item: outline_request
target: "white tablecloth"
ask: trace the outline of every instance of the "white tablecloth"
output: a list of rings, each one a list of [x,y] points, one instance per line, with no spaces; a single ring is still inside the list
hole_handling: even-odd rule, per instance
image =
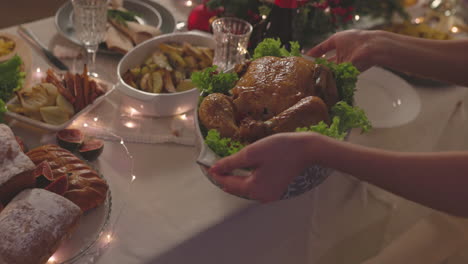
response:
[[[357,181],[353,177],[336,172],[317,189],[295,199],[262,205],[228,195],[211,184],[202,174],[194,161],[197,154],[193,147],[173,144],[145,144],[127,143],[128,149],[133,158],[135,179],[129,192],[124,191],[132,178],[127,155],[118,141],[108,141],[99,162],[99,167],[117,189],[113,193],[127,203],[118,223],[109,248],[97,259],[97,263],[318,263],[360,263],[385,250],[404,233],[418,228],[412,228],[433,213],[427,209]],[[436,88],[414,86],[422,101],[422,111],[414,121],[404,126],[386,129],[376,129],[363,136],[354,131],[349,140],[356,144],[401,151],[435,151],[451,149],[468,149],[465,137],[468,131],[465,125],[465,104],[456,105],[465,98],[465,88],[452,86]],[[58,38],[52,17],[26,25],[46,43]],[[37,145],[38,140],[44,141],[50,136],[12,122],[16,134],[26,137],[26,143]],[[116,81],[115,71],[118,57],[99,55],[98,60],[99,69],[106,69],[109,77]],[[160,0],[182,20],[187,10],[177,9],[181,1]],[[34,67],[46,68],[48,64],[39,56],[34,56]],[[462,254],[451,253],[450,263],[464,263]],[[429,241],[427,249],[441,241]],[[415,232],[413,244],[418,242],[419,233]],[[5,30],[13,33],[17,31],[14,27]],[[425,225],[421,230],[438,227]],[[405,248],[391,255],[403,254]],[[454,224],[449,221],[443,225]]]

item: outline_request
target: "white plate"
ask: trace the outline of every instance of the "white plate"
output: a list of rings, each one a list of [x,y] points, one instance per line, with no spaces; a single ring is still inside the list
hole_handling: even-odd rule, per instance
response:
[[[172,13],[164,6],[155,1],[141,0],[125,0],[123,3],[125,8],[140,14],[139,23],[153,26],[161,30],[163,34],[174,32],[176,28],[176,21]],[[78,45],[82,43],[76,38],[72,20],[73,6],[71,1],[67,1],[58,9],[55,15],[55,22],[56,28],[60,35]],[[105,45],[97,51],[99,52],[113,54],[119,54],[107,49]]]
[[[377,67],[373,67],[360,75],[357,84],[357,90],[355,96],[356,105],[362,108],[366,113],[374,128],[387,128],[401,126],[413,121],[418,115],[421,109],[421,102],[419,96],[412,86],[408,84],[405,80],[390,72]]]
[[[51,131],[59,131],[71,125],[74,120],[83,114],[87,113],[94,108],[104,100],[114,89],[115,85],[104,81],[98,80],[99,83],[103,83],[106,88],[105,94],[102,95],[94,100],[95,101],[84,108],[79,112],[74,114],[68,121],[60,125],[54,125],[50,124],[40,121],[32,119],[26,116],[9,111],[6,112],[6,116],[36,127]],[[17,97],[13,97],[6,105],[17,103]]]

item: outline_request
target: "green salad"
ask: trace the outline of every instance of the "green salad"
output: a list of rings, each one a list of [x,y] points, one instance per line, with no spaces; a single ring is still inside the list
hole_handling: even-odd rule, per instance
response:
[[[21,70],[22,60],[17,54],[10,59],[4,62],[0,63],[0,122],[3,122],[3,114],[7,111],[6,104],[13,96],[15,91],[17,91],[21,89],[25,77],[25,73]]]
[[[308,127],[301,127],[296,129],[297,132],[314,132],[335,138],[343,141],[351,128],[361,128],[362,132],[366,132],[371,129],[371,125],[366,115],[363,110],[353,105],[354,95],[356,87],[357,77],[360,72],[350,63],[344,63],[338,64],[322,59],[316,59],[315,63],[324,65],[332,71],[335,79],[340,101],[333,106],[331,110],[330,115],[332,122],[328,124],[322,121],[315,125]],[[229,91],[234,87],[239,78],[236,73],[218,73],[215,65],[200,72],[196,72],[192,74],[192,81],[198,88],[202,94],[200,102],[208,95],[214,93],[221,93],[229,95]],[[215,153],[221,157],[229,156],[241,150],[246,145],[230,138],[222,138],[217,130],[213,129],[207,131],[201,127],[206,143]],[[291,42],[291,50],[289,51],[283,46],[279,40],[273,39],[266,39],[258,45],[254,51],[253,58],[256,59],[267,56],[285,57],[290,56],[301,56],[298,42]]]

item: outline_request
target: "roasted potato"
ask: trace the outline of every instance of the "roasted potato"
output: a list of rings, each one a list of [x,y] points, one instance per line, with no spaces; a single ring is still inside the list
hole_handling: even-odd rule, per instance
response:
[[[208,67],[212,66],[214,52],[212,49],[204,47],[196,47],[188,43],[176,44],[162,43],[158,47],[140,66],[130,69],[123,74],[123,80],[130,86],[143,91],[155,93],[174,93],[188,90],[195,87],[190,80],[191,74],[196,71],[202,70]]]

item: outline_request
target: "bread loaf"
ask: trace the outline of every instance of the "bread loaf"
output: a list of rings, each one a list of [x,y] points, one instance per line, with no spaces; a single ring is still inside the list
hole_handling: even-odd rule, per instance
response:
[[[0,203],[6,204],[10,200],[17,194],[24,189],[34,187],[35,183],[35,179],[32,173],[35,167],[34,163],[23,153],[13,133],[9,127],[3,124],[0,124]]]
[[[78,221],[82,213],[79,207],[67,199],[61,196],[43,189],[27,189],[18,194],[4,209],[0,214],[0,235],[1,239],[0,248],[0,263],[17,264],[42,264],[47,262],[49,258],[53,255],[63,240],[72,232]]]
[[[64,194],[64,196],[76,204],[85,212],[91,209],[99,206],[105,202],[107,196],[108,186],[105,180],[100,177],[95,170],[94,170],[81,160],[70,152],[56,145],[44,145],[28,152],[27,154],[35,164],[39,164],[44,161],[47,161],[51,167],[54,180],[64,175],[68,175],[69,188]]]

